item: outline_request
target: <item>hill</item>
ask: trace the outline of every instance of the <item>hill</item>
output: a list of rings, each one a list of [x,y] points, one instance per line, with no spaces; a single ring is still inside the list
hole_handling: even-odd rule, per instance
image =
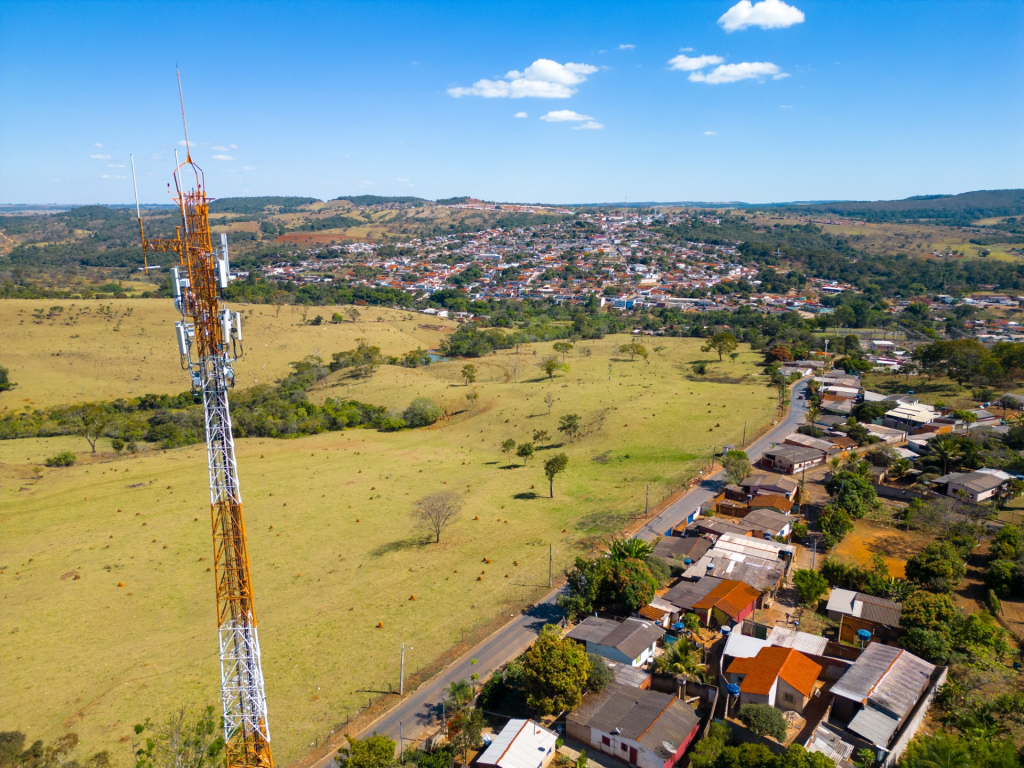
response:
[[[996,217],[1017,216],[1024,214],[1024,189],[1008,189],[1004,190],[982,190],[953,195],[930,195],[910,197],[902,200],[863,202],[812,203],[803,205],[783,204],[779,206],[801,213],[826,213],[881,222],[921,221],[966,226],[980,219]]]
[[[377,692],[397,683],[400,643],[407,643],[406,676],[435,669],[448,650],[547,590],[548,545],[553,541],[555,573],[642,510],[648,482],[652,505],[695,473],[717,444],[741,442],[774,416],[772,392],[757,379],[756,356],[745,349],[735,362],[713,363],[708,380],[688,381],[690,363],[703,357],[698,339],[660,339],[648,363],[620,358],[616,350],[628,335],[580,343],[568,356],[569,370],[549,379],[536,366],[552,345],[534,344],[514,349],[477,359],[477,383],[464,386],[460,359],[418,368],[381,367],[369,381],[334,374],[311,392],[311,399],[350,397],[400,410],[421,395],[461,412],[432,428],[394,432],[354,429],[294,439],[239,438],[237,445],[276,758],[285,766]],[[0,704],[0,723],[50,741],[71,721],[89,750],[111,748],[117,768],[131,760],[121,741],[145,717],[161,720],[180,703],[216,704],[218,684],[204,445],[115,456],[105,438],[94,457],[80,437],[0,441],[0,538],[4,543],[0,629],[9,665]],[[283,311],[277,325],[269,308],[247,339],[254,352],[236,366],[244,381],[273,368],[267,355],[283,342],[296,353],[317,342],[326,357],[345,339],[316,339]],[[125,391],[123,367],[106,364],[97,347],[111,337],[140,340],[142,328],[159,327],[142,301],[118,333],[81,334],[87,365],[99,391]],[[464,500],[464,512],[439,545],[427,544],[410,520],[410,507],[422,494],[455,489]],[[535,429],[552,435],[526,467],[501,454],[502,440],[529,441]],[[385,323],[361,323],[369,336],[403,338],[415,324],[391,312]],[[559,436],[559,417],[575,412],[595,428],[589,436],[570,444]],[[549,499],[542,460],[559,451],[570,458]],[[81,462],[68,469],[46,469],[42,459],[62,450],[77,451]],[[145,378],[182,375],[173,362],[150,357]],[[27,377],[10,395],[14,406],[36,396]],[[50,630],[76,616],[73,635]],[[41,365],[53,359],[41,347],[36,353]]]

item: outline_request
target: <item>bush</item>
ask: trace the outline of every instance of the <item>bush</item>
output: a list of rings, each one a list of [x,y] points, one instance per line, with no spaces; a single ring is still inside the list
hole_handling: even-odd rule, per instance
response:
[[[378,426],[379,431],[384,432],[388,432],[399,431],[407,427],[406,421],[400,417],[394,416],[386,416],[379,421]]]
[[[424,397],[420,397],[413,400],[407,408],[403,412],[402,416],[406,424],[410,428],[417,428],[430,425],[436,422],[442,415],[441,409],[435,401],[429,398]]]
[[[828,581],[819,571],[807,569],[801,569],[796,571],[793,578],[794,584],[800,597],[800,601],[803,605],[812,606],[816,605],[818,601],[829,589]]]
[[[68,451],[64,451],[47,458],[45,461],[45,465],[49,467],[68,467],[73,465],[77,462],[77,457],[75,453]]]
[[[786,722],[781,712],[773,706],[762,704],[746,704],[741,707],[739,713],[739,720],[755,735],[771,737],[779,742],[785,741],[787,730]]]
[[[939,592],[951,592],[966,575],[966,567],[954,545],[947,541],[933,541],[922,552],[908,559],[906,566],[907,578],[929,589]]]
[[[605,662],[603,658],[593,654],[588,654],[588,658],[591,664],[590,671],[587,677],[586,688],[588,692],[600,692],[610,683],[614,680],[614,676],[611,670]]]

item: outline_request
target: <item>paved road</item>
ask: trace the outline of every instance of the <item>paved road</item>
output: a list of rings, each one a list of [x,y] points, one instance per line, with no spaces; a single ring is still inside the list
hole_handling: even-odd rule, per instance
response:
[[[451,682],[470,678],[475,671],[483,678],[530,646],[544,624],[557,622],[562,617],[555,604],[556,592],[552,592],[526,614],[517,617],[426,683],[367,728],[360,736],[365,737],[373,732],[386,733],[397,740],[401,731],[407,745],[420,740],[440,722],[440,705],[444,690]],[[723,480],[721,471],[680,499],[646,525],[637,535],[651,540],[679,523],[700,505],[712,499]],[[784,420],[752,445],[747,452],[752,462],[757,460],[764,451],[790,434],[804,419],[806,405],[801,396],[805,392],[806,382],[802,381],[793,387],[790,412]],[[314,768],[329,768],[333,760],[333,752],[315,764]],[[475,666],[469,662],[476,658]]]

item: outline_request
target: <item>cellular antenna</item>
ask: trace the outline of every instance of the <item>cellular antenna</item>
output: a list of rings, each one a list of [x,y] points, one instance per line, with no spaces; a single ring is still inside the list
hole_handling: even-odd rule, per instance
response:
[[[176,68],[176,72],[179,89],[179,96],[181,107],[185,140],[186,148],[186,162],[191,163],[189,139],[188,140],[187,127],[184,104],[180,73],[180,69]]]

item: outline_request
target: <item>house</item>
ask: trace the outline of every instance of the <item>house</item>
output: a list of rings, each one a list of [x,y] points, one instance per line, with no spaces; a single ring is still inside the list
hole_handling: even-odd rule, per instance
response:
[[[761,494],[751,498],[749,505],[751,509],[769,509],[781,514],[787,516],[792,512],[795,505],[793,501],[782,495],[778,494]]]
[[[648,604],[640,608],[637,612],[640,617],[651,621],[666,629],[679,619],[680,610],[673,604],[659,596],[655,596]]]
[[[832,442],[824,439],[814,437],[795,432],[784,439],[784,444],[814,449],[822,452],[828,457],[841,453],[841,449]]]
[[[712,576],[707,576],[697,581],[681,581],[667,591],[661,598],[675,606],[682,612],[692,612],[695,604],[703,598],[717,586],[723,579]]]
[[[752,527],[752,533],[756,538],[772,539],[777,538],[788,539],[792,530],[793,519],[771,508],[754,508],[745,516],[744,521]]]
[[[825,656],[828,640],[824,637],[781,626],[774,626],[768,634],[767,641],[769,645],[777,647],[794,649],[808,656]]]
[[[883,767],[897,763],[904,747],[918,727],[937,689],[946,680],[947,668],[939,668],[897,647],[872,642],[832,687],[833,701],[828,724],[844,728],[843,740],[859,748],[874,748]]]
[[[908,432],[904,429],[890,427],[868,423],[862,423],[869,434],[880,439],[883,442],[889,445],[898,445],[908,441]]]
[[[887,412],[883,418],[883,426],[910,431],[930,423],[938,415],[934,407],[921,403],[902,403],[895,408]]]
[[[745,635],[737,631],[733,631],[729,635],[722,652],[721,666],[726,669],[733,659],[740,658],[754,658],[763,648],[770,647],[771,643],[767,640]]]
[[[969,503],[976,504],[988,500],[996,496],[1006,483],[1013,479],[1011,475],[1001,471],[987,468],[966,472],[955,472],[940,477],[932,481],[938,491],[949,497],[958,497],[963,496]]]
[[[651,688],[652,673],[646,670],[627,664],[623,664],[611,661],[607,659],[602,659],[603,663],[611,670],[613,677],[613,681],[622,685],[637,688],[647,689]]]
[[[758,599],[762,596],[759,591],[741,581],[723,578],[711,591],[694,603],[693,611],[707,627],[731,626],[754,614]]]
[[[763,452],[761,460],[762,465],[787,474],[794,474],[803,470],[822,464],[825,460],[826,456],[824,452],[817,449],[783,444],[767,450]]]
[[[755,473],[742,480],[739,484],[750,497],[760,494],[776,494],[784,496],[791,500],[795,498],[800,486],[796,481],[779,474],[764,473]]]
[[[643,666],[654,657],[657,643],[666,633],[657,623],[644,619],[628,618],[622,622],[590,616],[565,635],[584,644],[588,652],[610,660],[638,667]]]
[[[552,760],[556,752],[556,742],[559,738],[558,734],[543,727],[531,720],[511,719],[493,739],[488,747],[478,758],[477,765],[486,768],[545,768]]]
[[[697,536],[692,537],[664,536],[655,546],[653,554],[667,561],[670,565],[689,564],[703,556],[712,545],[707,539]]]
[[[740,686],[739,704],[766,704],[784,710],[802,712],[814,693],[817,680],[823,668],[800,652],[790,648],[768,647],[761,649],[755,657],[734,659],[727,667],[725,676],[729,683]]]
[[[566,731],[568,736],[637,768],[673,768],[693,741],[700,726],[700,721],[695,711],[672,695],[629,687],[611,683],[600,693],[587,695],[580,706],[566,717]]]
[[[836,588],[832,590],[826,609],[829,618],[840,623],[839,633],[840,641],[859,643],[858,630],[867,630],[875,637],[885,640],[892,640],[898,637],[903,604],[897,602],[849,590]]]

